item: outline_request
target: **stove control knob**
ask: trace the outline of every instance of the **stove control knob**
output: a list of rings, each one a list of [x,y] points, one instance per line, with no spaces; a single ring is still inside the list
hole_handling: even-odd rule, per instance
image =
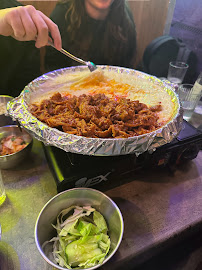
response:
[[[200,149],[199,150],[199,146],[194,144],[195,145],[190,145],[189,148],[184,151],[181,157],[182,160],[191,160],[196,158]]]

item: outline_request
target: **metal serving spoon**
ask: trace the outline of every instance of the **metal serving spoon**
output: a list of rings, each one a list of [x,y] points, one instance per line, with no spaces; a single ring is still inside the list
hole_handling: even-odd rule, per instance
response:
[[[96,65],[93,63],[89,61],[85,61],[73,55],[62,48],[60,51],[62,53],[72,59],[82,64],[87,65],[89,69],[91,72],[95,70],[96,69],[97,69]],[[54,45],[53,42],[49,41],[48,40],[48,44],[57,50]]]

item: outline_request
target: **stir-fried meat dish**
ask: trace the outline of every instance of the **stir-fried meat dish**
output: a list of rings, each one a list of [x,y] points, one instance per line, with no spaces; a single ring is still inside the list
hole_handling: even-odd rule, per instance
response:
[[[31,108],[31,112],[35,117],[49,126],[57,128],[67,133],[82,136],[94,138],[125,138],[140,135],[151,132],[163,125],[158,123],[158,116],[157,112],[161,110],[161,104],[148,108],[148,106],[142,103],[137,100],[133,101],[122,97],[118,97],[110,98],[103,94],[88,95],[84,94],[79,96],[63,96],[59,93],[55,93],[51,98],[44,100],[39,104],[32,104]]]

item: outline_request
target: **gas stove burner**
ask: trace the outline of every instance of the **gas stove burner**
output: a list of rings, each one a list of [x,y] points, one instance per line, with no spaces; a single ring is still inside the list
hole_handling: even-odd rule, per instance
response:
[[[93,187],[102,190],[106,190],[122,184],[122,183],[130,181],[130,175],[136,171],[145,168],[163,166],[174,166],[186,160],[191,160],[195,158],[202,147],[202,132],[194,127],[184,120],[183,123],[183,127],[179,135],[171,142],[156,149],[153,153],[145,152],[137,157],[135,154],[131,154],[118,156],[90,156],[71,153],[68,153],[58,148],[50,146],[44,146],[45,153],[51,170],[57,185],[58,192],[71,188],[78,187]]]

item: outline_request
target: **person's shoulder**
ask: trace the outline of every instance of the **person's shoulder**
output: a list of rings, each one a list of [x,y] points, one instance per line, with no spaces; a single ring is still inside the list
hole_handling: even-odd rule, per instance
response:
[[[11,7],[22,6],[23,4],[15,0],[0,0],[0,9],[11,8]]]
[[[61,31],[66,28],[66,19],[68,22],[68,19],[66,17],[66,13],[69,8],[69,3],[59,3],[61,2],[57,3],[55,7],[50,16],[51,20],[58,25],[58,26],[60,30]]]
[[[69,8],[70,5],[69,2],[62,3],[58,2],[55,7],[50,16],[51,20],[58,25],[60,32],[62,32],[61,35],[64,32],[66,32],[67,25],[69,24],[69,17],[70,16],[66,17],[66,13]]]
[[[52,18],[54,17],[61,16],[65,15],[66,11],[69,9],[70,5],[70,4],[71,3],[67,2],[62,3],[64,2],[58,2],[52,12],[50,17]]]

